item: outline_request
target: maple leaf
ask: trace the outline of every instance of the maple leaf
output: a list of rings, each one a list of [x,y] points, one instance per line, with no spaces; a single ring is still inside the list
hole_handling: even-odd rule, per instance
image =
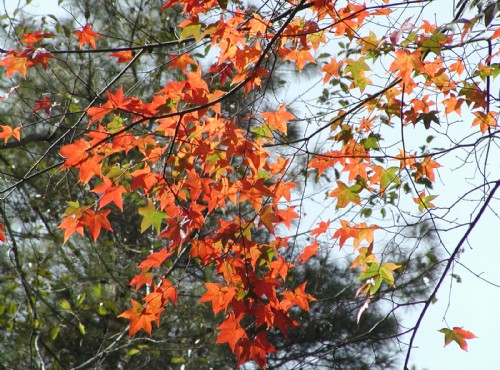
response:
[[[79,169],[79,181],[84,184],[86,184],[96,175],[102,177],[101,166],[99,162],[103,157],[96,155],[95,156],[87,158],[77,165]]]
[[[425,195],[425,191],[424,191],[420,193],[418,197],[414,197],[413,199],[415,203],[419,205],[419,211],[422,212],[427,209],[435,208],[434,204],[430,203],[438,196],[436,195]]]
[[[291,227],[291,223],[293,219],[300,218],[300,215],[296,212],[295,211],[295,206],[289,206],[291,207],[287,207],[284,211],[283,209],[278,209],[277,214],[281,222],[282,222],[289,228]]]
[[[363,178],[368,178],[367,173],[368,163],[362,160],[355,158],[350,160],[348,164],[343,167],[342,172],[349,172],[349,175],[348,180],[350,181],[354,180],[357,176],[361,176]]]
[[[353,185],[354,186],[349,187],[339,180],[336,180],[337,188],[332,191],[329,195],[331,197],[337,197],[337,208],[345,208],[348,204],[352,202],[359,205],[361,204],[359,193],[360,189],[361,191],[361,186],[357,184]]]
[[[2,130],[2,132],[0,132],[0,139],[4,139],[4,143],[8,143],[6,142],[12,137],[16,139],[18,141],[20,141],[20,134],[21,128],[17,127],[13,129],[9,126],[5,125],[0,126]]]
[[[277,278],[275,277],[280,276],[285,281],[289,268],[293,267],[293,264],[286,261],[284,257],[280,255],[278,255],[276,260],[273,261],[269,263],[269,266],[272,278]]]
[[[358,247],[362,240],[365,240],[368,244],[372,244],[373,243],[374,235],[374,230],[378,229],[378,226],[374,225],[369,226],[364,222],[357,224],[352,227],[353,232],[352,235],[354,238],[353,245],[354,249]]]
[[[16,72],[20,73],[24,77],[26,77],[27,69],[30,65],[27,56],[15,51],[9,51],[7,57],[6,57],[0,61],[0,66],[3,66],[7,68],[6,75],[8,79],[12,74]]]
[[[120,317],[125,318],[130,320],[129,335],[130,336],[134,335],[137,332],[142,329],[151,336],[152,328],[152,322],[156,322],[157,326],[159,326],[159,317],[160,313],[164,311],[164,308],[160,307],[158,301],[158,304],[152,304],[151,302],[144,305],[132,299],[131,300],[132,307],[121,314],[117,316]]]
[[[393,287],[395,287],[394,281],[394,277],[392,272],[402,266],[392,263],[385,263],[380,266],[379,273],[380,277],[389,285]]]
[[[91,24],[86,24],[83,28],[82,30],[76,30],[72,32],[78,39],[79,45],[81,49],[85,43],[86,44],[87,44],[94,49],[96,48],[95,39],[96,38],[100,38],[101,36],[97,33],[91,29]]]
[[[295,63],[299,72],[301,72],[307,62],[313,63],[316,64],[315,60],[308,49],[292,49],[294,50],[289,50],[283,58],[283,60],[288,60],[295,61]]]
[[[418,71],[423,68],[423,64],[421,60],[421,51],[417,50],[411,53],[407,51],[403,50],[396,50],[395,54],[396,58],[395,59],[389,68],[389,72],[397,72],[397,76],[402,78],[403,82],[408,85],[411,85],[411,75],[414,70]]]
[[[341,249],[342,248],[346,240],[351,237],[357,237],[357,235],[359,231],[352,227],[350,225],[349,221],[343,220],[341,218],[340,223],[341,221],[341,227],[334,233],[333,238],[340,238],[339,244]]]
[[[311,230],[310,234],[314,236],[318,236],[328,231],[329,225],[330,227],[331,221],[329,220],[327,221],[321,221],[318,226],[315,229]]]
[[[120,185],[115,185],[108,177],[103,177],[103,183],[90,191],[101,195],[99,202],[99,209],[103,208],[103,207],[112,202],[123,212],[123,201],[122,197],[123,193],[127,191],[124,186]]]
[[[272,130],[276,130],[281,132],[287,135],[287,121],[296,118],[292,113],[285,111],[285,105],[281,105],[276,112],[266,112],[261,114],[262,118],[264,118],[267,124]]]
[[[434,169],[441,167],[441,165],[435,161],[431,159],[431,156],[427,156],[423,161],[414,165],[417,169],[416,175],[415,178],[417,180],[423,176],[427,177],[430,181],[434,182],[435,180]]]
[[[200,299],[199,303],[206,302],[211,302],[213,311],[215,314],[223,310],[226,310],[231,302],[231,300],[235,297],[236,291],[234,287],[230,286],[223,286],[217,283],[205,283],[207,290]]]
[[[133,104],[133,100],[129,98],[125,98],[123,92],[123,88],[121,85],[114,94],[107,90],[108,101],[99,107],[92,107],[87,110],[87,114],[91,117],[90,123],[95,121],[102,122],[103,118],[108,114],[115,110],[124,109],[122,110],[127,110],[129,104]]]
[[[139,268],[143,269],[155,267],[159,267],[164,261],[165,260],[173,254],[173,252],[168,252],[166,248],[162,248],[160,251],[151,253],[146,259],[139,264]]]
[[[144,285],[151,286],[152,284],[153,279],[153,275],[149,267],[145,266],[147,267],[141,268],[141,272],[133,277],[129,283],[130,287],[135,285],[135,291],[138,291],[142,285]]]
[[[88,226],[90,230],[93,240],[96,241],[99,235],[102,228],[103,228],[109,231],[113,231],[113,230],[107,218],[107,217],[111,211],[109,210],[99,211],[96,213],[92,210],[85,210],[83,216],[80,221],[82,225]]]
[[[441,329],[438,331],[445,334],[445,346],[454,341],[459,345],[462,350],[467,351],[468,349],[467,339],[473,339],[478,337],[471,332],[463,329],[459,327],[453,327],[453,329],[445,328]]]
[[[108,55],[114,57],[118,58],[118,63],[125,63],[133,59],[134,57],[131,50],[126,50],[117,52],[113,53],[111,53]]]
[[[333,77],[339,78],[339,70],[342,66],[344,62],[342,60],[339,64],[336,59],[332,57],[329,63],[325,65],[322,67],[322,71],[325,72],[325,76],[323,79],[323,84],[325,84]]]
[[[39,30],[33,33],[25,33],[22,38],[20,42],[25,43],[31,46],[36,43],[44,39],[45,38],[50,38],[54,37],[54,34],[50,33],[43,33]]]
[[[189,53],[182,53],[180,56],[175,54],[170,54],[171,61],[169,67],[169,68],[173,68],[177,67],[180,71],[185,72],[186,72],[188,64],[189,65],[197,66],[198,64],[191,58]]]
[[[243,338],[247,338],[247,335],[244,329],[241,327],[240,322],[242,316],[235,317],[235,313],[230,312],[226,318],[218,328],[217,328],[220,332],[216,340],[216,343],[227,343],[234,353],[236,344],[239,340]]]
[[[268,231],[272,234],[274,234],[275,233],[274,228],[274,224],[280,221],[280,218],[275,214],[272,206],[269,205],[262,208],[262,209],[259,213],[259,226],[264,225]]]
[[[78,139],[80,140],[76,140],[71,144],[65,145],[58,151],[62,156],[66,158],[64,163],[63,168],[76,167],[78,166],[90,156],[87,150],[90,146],[88,142],[82,139]]]
[[[0,224],[0,241],[2,242],[6,242],[6,238],[4,232],[2,231],[5,227],[5,226]]]
[[[36,112],[40,110],[44,110],[44,111],[48,116],[50,113],[50,111],[53,106],[53,104],[48,96],[43,98],[35,101],[36,104],[34,108],[32,109]]]
[[[159,234],[162,220],[169,216],[167,213],[161,211],[157,211],[154,205],[151,201],[148,201],[148,205],[144,207],[138,209],[139,214],[143,216],[141,223],[141,232],[143,233],[148,227],[153,226]]]
[[[66,242],[73,233],[76,232],[83,236],[84,234],[84,226],[80,220],[79,218],[78,218],[74,215],[68,215],[61,223],[58,227],[58,228],[63,229],[65,229],[64,238],[64,243],[67,243]]]
[[[285,291],[281,294],[285,297],[281,303],[281,306],[286,310],[295,305],[299,306],[301,308],[306,311],[309,311],[309,301],[316,301],[316,299],[311,295],[305,292],[306,281],[296,288],[293,292]]]
[[[496,118],[497,112],[495,112],[491,111],[486,113],[484,112],[478,111],[480,112],[473,112],[476,117],[472,122],[472,126],[480,125],[480,130],[483,134],[484,133],[490,128],[495,128],[497,125]]]
[[[296,258],[296,262],[302,260],[302,265],[303,265],[312,257],[316,256],[318,251],[318,246],[317,239],[315,238],[312,244],[307,246],[304,248],[302,253]]]
[[[263,331],[258,333],[255,337],[250,339],[246,338],[241,339],[237,344],[234,352],[238,360],[238,366],[239,366],[250,360],[254,361],[258,366],[264,369],[266,368],[267,358],[267,354],[270,353],[276,352],[276,350],[271,343],[267,340],[267,332]]]
[[[351,268],[353,269],[361,265],[362,272],[365,272],[368,267],[373,264],[378,264],[378,261],[375,255],[372,254],[373,248],[373,243],[372,243],[367,247],[362,247],[357,250],[359,255],[355,258],[350,267]]]

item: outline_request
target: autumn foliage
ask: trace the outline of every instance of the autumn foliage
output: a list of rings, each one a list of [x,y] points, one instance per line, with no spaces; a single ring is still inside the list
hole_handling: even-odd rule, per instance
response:
[[[129,278],[137,297],[119,317],[128,320],[130,336],[142,330],[150,334],[180,297],[183,285],[170,278],[173,267],[182,256],[197,262],[200,269],[215,269],[217,280],[206,282],[199,303],[211,305],[214,314],[222,314],[216,342],[228,345],[240,364],[251,361],[265,368],[267,355],[276,350],[267,338],[270,331],[280,331],[284,337],[301,324],[296,315],[298,310],[308,311],[316,299],[308,290],[308,282],[291,285],[288,278],[296,265],[305,265],[323,252],[325,238],[341,250],[348,244],[355,252],[350,267],[359,272],[358,293],[365,303],[357,319],[383,291],[397,289],[397,277],[410,265],[386,259],[377,235],[382,235],[388,208],[407,199],[405,214],[427,215],[440,206],[440,199],[433,189],[442,168],[441,157],[447,149],[433,151],[406,144],[405,130],[416,127],[426,130],[440,130],[445,123],[442,116],[471,117],[464,129],[485,138],[497,132],[497,112],[492,109],[488,90],[492,79],[498,74],[498,31],[488,23],[482,39],[493,52],[483,62],[468,62],[458,53],[448,52],[474,41],[468,24],[459,24],[453,33],[427,20],[408,20],[396,31],[372,26],[405,9],[388,1],[283,1],[274,13],[246,10],[226,1],[170,0],[161,5],[161,11],[178,10],[185,16],[176,29],[179,44],[201,42],[218,52],[201,60],[185,51],[167,55],[163,68],[174,70],[180,78],[168,81],[149,97],[134,96],[113,80],[84,111],[85,130],[57,150],[62,159],[58,170],[73,173],[88,195],[85,199],[69,199],[59,226],[65,243],[76,234],[97,241],[102,233],[114,231],[109,217],[133,199],[139,204],[140,232],[154,232],[163,245],[139,264],[136,275]],[[241,93],[248,95],[267,89],[276,59],[300,73],[312,68],[319,72],[325,86],[340,86],[354,101],[327,112],[327,118],[316,129],[306,131],[299,117],[284,103],[270,110],[250,112],[245,126],[224,111],[224,102]],[[6,78],[28,77],[60,62],[58,51],[44,44],[55,35],[40,30],[22,35],[18,49],[7,50],[0,61]],[[305,213],[298,202],[305,180],[288,174],[300,165],[310,182],[328,178],[325,196],[342,216],[319,220],[307,232],[308,242],[297,246],[293,240],[294,227]],[[106,34],[89,23],[72,32],[71,50],[99,52],[99,42]],[[124,48],[101,53],[126,69],[139,62],[148,48]],[[442,329],[447,344],[454,340],[467,351],[467,340],[476,337],[465,329]],[[0,139],[6,144],[23,141],[23,128],[1,125]],[[58,97],[40,97],[32,107],[37,114],[49,115]],[[327,49],[342,37],[357,51],[334,54]],[[384,148],[384,134],[390,128],[399,135],[395,145]],[[278,149],[287,147],[307,153],[307,162],[295,162],[295,155]],[[308,147],[309,141],[321,137],[325,144],[317,151]],[[287,141],[290,128],[301,131],[299,140]],[[217,217],[217,225],[207,228],[207,218]],[[264,231],[270,236],[266,241],[256,236]],[[380,210],[380,217],[369,218],[375,210]],[[452,252],[447,261],[451,264],[457,254]],[[241,210],[225,218],[229,209]],[[9,242],[1,229],[0,240]],[[481,15],[470,22],[482,23]]]

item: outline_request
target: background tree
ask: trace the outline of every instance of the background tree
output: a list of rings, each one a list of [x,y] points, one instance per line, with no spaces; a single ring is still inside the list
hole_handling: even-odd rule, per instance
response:
[[[8,18],[4,28],[13,44],[5,46],[6,55],[0,63],[8,69],[3,88],[10,95],[4,102],[2,164],[5,178],[3,216],[10,252],[2,262],[5,278],[1,324],[10,330],[6,341],[13,347],[3,362],[65,368],[92,366],[181,366],[234,367],[226,347],[214,346],[212,342],[228,343],[240,364],[250,359],[263,366],[268,351],[270,368],[313,362],[325,367],[358,368],[365,366],[387,368],[393,355],[386,340],[403,334],[395,316],[396,308],[423,303],[422,318],[433,296],[428,291],[441,255],[427,251],[422,234],[407,233],[427,219],[434,229],[447,218],[433,210],[436,158],[457,149],[475,147],[494,139],[495,115],[490,109],[490,80],[496,65],[467,64],[470,77],[460,81],[462,59],[444,59],[445,53],[486,41],[491,58],[495,38],[489,5],[454,35],[447,36],[457,21],[443,28],[398,21],[406,7],[377,4],[367,8],[353,2],[343,5],[318,2],[276,3],[253,9],[240,3],[211,2],[178,4],[172,0],[162,5],[145,2],[106,2],[99,8],[89,0],[72,8],[74,20],[30,25],[23,19]],[[326,85],[321,102],[326,113],[309,118],[304,126],[277,101],[272,100],[283,59],[304,72],[321,62]],[[434,139],[430,134],[423,146],[410,147],[403,135],[395,140],[390,132],[411,122],[446,138],[451,135],[435,126],[441,117],[425,90],[444,95],[446,115],[471,105],[482,135],[475,142],[440,150],[429,145]],[[326,190],[341,216],[304,229],[295,221],[310,191]],[[345,266],[331,265],[331,239],[356,247],[353,266],[361,269],[362,287],[326,273]],[[130,332],[148,331],[166,305],[168,312],[151,337],[138,335],[129,341],[118,314],[131,320]],[[381,38],[378,27],[364,33],[364,20],[392,14],[390,27]],[[142,270],[130,283],[147,299],[127,310],[122,307],[132,292],[127,286],[139,264]],[[385,76],[368,75],[375,62],[389,67],[395,79],[384,83]],[[477,41],[470,27],[483,20],[493,36]],[[399,216],[375,226],[360,220],[374,217],[377,212],[384,218],[391,212]],[[447,274],[463,242],[441,260]],[[406,193],[422,214],[411,218],[403,199]],[[339,45],[337,57],[321,54],[321,44]],[[220,55],[210,58],[210,39],[216,40]],[[374,241],[373,232],[384,228],[387,240]],[[343,327],[324,325],[344,316]],[[279,225],[297,225],[294,233],[284,232]],[[447,332],[446,336],[460,341],[460,331]],[[479,217],[494,194],[490,192],[480,211]],[[400,155],[390,153],[403,142]],[[307,266],[292,271],[290,263]],[[213,307],[194,304],[201,299]],[[88,238],[68,237],[75,232]],[[474,218],[465,237],[478,221]],[[420,77],[426,88],[417,88]],[[14,122],[22,120],[22,132]],[[105,28],[109,18],[117,21]],[[322,144],[313,148],[313,138]],[[365,354],[353,360],[353,353]]]

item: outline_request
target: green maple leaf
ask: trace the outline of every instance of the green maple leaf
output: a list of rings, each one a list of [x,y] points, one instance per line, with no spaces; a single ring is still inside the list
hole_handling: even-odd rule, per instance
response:
[[[153,226],[159,234],[162,220],[169,216],[164,212],[156,210],[154,205],[150,200],[147,206],[138,209],[139,214],[143,216],[141,224],[141,232],[144,232],[148,227]]]

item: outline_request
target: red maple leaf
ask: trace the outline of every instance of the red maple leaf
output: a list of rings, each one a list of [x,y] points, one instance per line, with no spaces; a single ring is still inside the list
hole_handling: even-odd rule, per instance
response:
[[[115,185],[108,177],[103,177],[103,183],[90,191],[101,195],[99,202],[99,209],[103,208],[103,207],[112,202],[123,212],[123,198],[122,200],[123,193],[127,191],[124,186],[120,185]]]
[[[147,258],[139,264],[140,269],[141,268],[146,268],[159,267],[164,261],[166,259],[174,253],[172,252],[167,252],[167,248],[162,248],[160,251],[151,253]]]
[[[234,297],[236,293],[235,287],[229,286],[223,286],[217,283],[205,283],[207,291],[200,299],[199,303],[206,302],[212,302],[212,308],[214,313],[217,313],[223,310],[226,310],[229,305]]]
[[[89,157],[87,150],[89,147],[89,143],[86,141],[81,139],[75,141],[71,144],[66,145],[61,148],[59,152],[62,156],[66,158],[63,168],[77,167],[85,160]]]
[[[236,318],[234,313],[230,312],[227,317],[217,329],[220,331],[215,343],[226,343],[226,341],[234,353],[236,344],[239,340],[243,338],[247,338],[247,335],[244,329],[240,326],[241,315]]]
[[[254,338],[244,338],[239,341],[235,349],[235,354],[238,359],[238,366],[243,364],[248,361],[253,361],[260,367],[266,369],[267,355],[269,353],[277,352],[271,343],[267,339],[267,332],[263,331],[258,333]]]
[[[84,211],[83,217],[81,219],[81,223],[86,226],[88,226],[92,237],[94,241],[97,240],[101,230],[103,228],[109,231],[113,231],[113,230],[107,218],[107,217],[111,211],[107,210],[99,211],[96,213],[92,210],[89,209]]]
[[[302,260],[302,265],[303,265],[312,257],[316,256],[318,251],[318,246],[317,239],[315,238],[312,244],[307,246],[304,248],[302,253],[298,256],[296,260],[297,262],[301,260]]]
[[[49,97],[45,97],[41,99],[35,101],[36,104],[34,108],[32,109],[36,112],[40,110],[44,110],[44,111],[48,116],[50,113],[50,111],[53,105]]]
[[[149,267],[144,267],[146,268],[142,268],[140,273],[134,276],[129,283],[130,287],[135,285],[135,291],[139,290],[141,286],[146,284],[146,285],[150,286],[152,285],[153,275],[151,272]]]
[[[124,50],[126,51],[121,51],[113,53],[111,53],[108,55],[114,57],[118,58],[118,63],[125,63],[133,59],[134,57],[131,50]]]
[[[95,39],[96,38],[100,38],[101,36],[97,33],[91,29],[91,24],[86,24],[82,30],[76,30],[72,32],[78,39],[80,47],[81,49],[85,43],[86,44],[87,44],[94,49],[96,48]]]
[[[4,232],[2,231],[5,227],[4,226],[0,224],[0,241],[5,242],[6,242],[6,238]]]
[[[160,314],[165,310],[158,304],[162,303],[154,300],[144,305],[132,299],[131,300],[132,308],[123,312],[117,317],[122,317],[130,320],[129,335],[132,336],[137,332],[142,329],[151,336],[152,328],[151,322],[156,322],[157,326],[159,326],[159,322]]]

